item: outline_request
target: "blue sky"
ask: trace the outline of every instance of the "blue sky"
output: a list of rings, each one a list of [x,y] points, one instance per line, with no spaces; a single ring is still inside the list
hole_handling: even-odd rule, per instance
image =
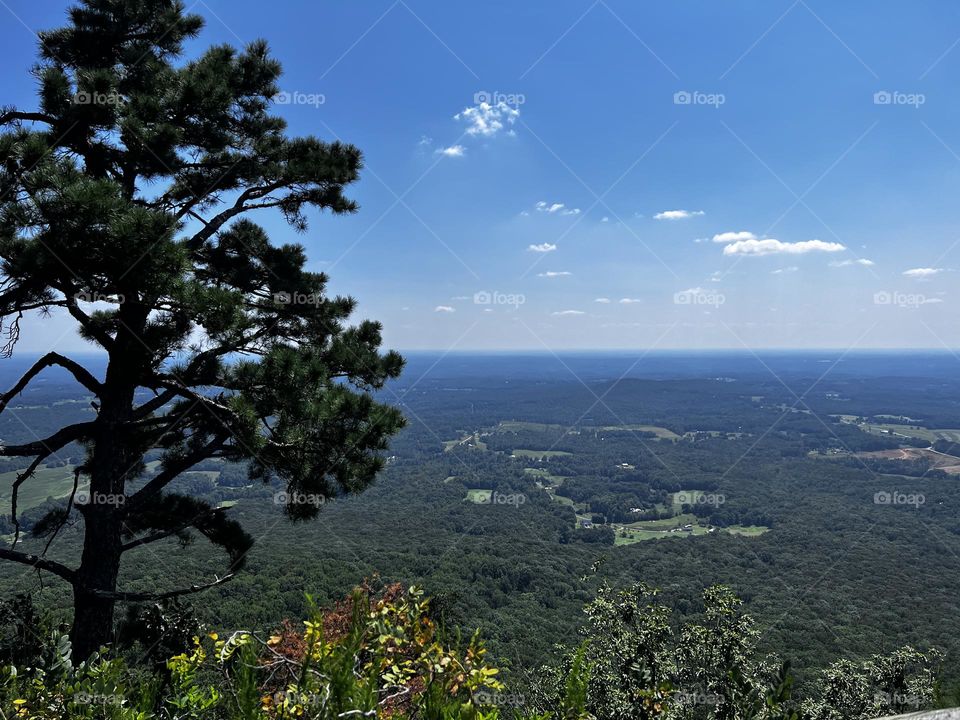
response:
[[[339,2],[204,0],[191,7],[209,22],[191,55],[209,44],[266,38],[286,69],[278,111],[289,120],[291,133],[343,139],[364,149],[368,168],[352,193],[363,208],[354,217],[317,217],[303,241],[315,267],[331,274],[331,290],[359,298],[361,316],[382,320],[388,344],[396,348],[447,350],[697,348],[957,348],[960,344],[955,287],[960,253],[960,5],[945,0],[922,3],[807,0],[641,3],[625,0],[491,0],[481,3],[422,0]],[[33,107],[34,30],[62,25],[66,2],[1,1],[0,43],[6,67],[1,104]],[[64,318],[25,328],[23,350],[83,347]],[[277,241],[297,238],[276,219],[265,220]]]

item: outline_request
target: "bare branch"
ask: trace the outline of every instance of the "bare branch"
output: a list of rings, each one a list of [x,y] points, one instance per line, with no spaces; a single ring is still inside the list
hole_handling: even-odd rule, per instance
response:
[[[63,428],[47,438],[20,445],[0,445],[0,457],[9,456],[32,456],[45,454],[49,455],[65,446],[71,442],[81,439],[95,428],[95,421],[79,423]]]
[[[30,381],[46,368],[54,365],[58,365],[70,371],[78,382],[99,397],[102,390],[102,384],[86,369],[74,361],[56,352],[50,352],[38,360],[20,379],[13,388],[0,397],[0,413],[2,413],[10,401],[27,387]]]
[[[54,574],[66,580],[72,584],[76,582],[76,572],[57,562],[34,555],[4,548],[0,548],[0,559],[8,560],[29,566],[39,570],[45,570]]]
[[[56,122],[55,118],[46,114],[37,112],[27,112],[12,110],[0,114],[0,125],[4,125],[16,122],[26,121],[31,122],[44,122],[52,125]]]
[[[142,593],[96,590],[87,590],[87,593],[96,597],[112,600],[137,602],[144,601],[157,601],[197,593],[225,584],[235,577],[235,573],[231,573],[213,581],[200,585],[193,585],[189,587],[162,593]]]

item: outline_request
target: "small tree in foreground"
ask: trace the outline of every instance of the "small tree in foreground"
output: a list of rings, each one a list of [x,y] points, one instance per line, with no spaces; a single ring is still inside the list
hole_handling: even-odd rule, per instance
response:
[[[62,366],[93,396],[94,417],[25,444],[3,446],[0,455],[31,458],[12,486],[14,524],[17,492],[47,460],[74,443],[85,448],[68,505],[37,524],[49,547],[74,509],[83,517],[83,554],[75,570],[45,556],[3,547],[0,557],[54,574],[72,585],[74,598],[73,649],[80,660],[110,639],[115,602],[178,596],[227,581],[241,566],[252,541],[223,509],[166,491],[170,482],[199,462],[212,458],[248,462],[254,479],[286,482],[289,499],[363,491],[383,463],[379,453],[403,423],[399,411],[376,402],[369,392],[400,373],[402,360],[395,352],[380,354],[381,327],[372,321],[346,326],[356,301],[325,295],[326,276],[306,271],[303,247],[271,245],[266,231],[249,217],[272,208],[298,231],[306,230],[308,210],[352,213],[357,206],[342,194],[361,169],[361,153],[353,146],[285,136],[285,121],[268,113],[281,71],[262,41],[238,51],[228,46],[214,46],[193,62],[176,64],[184,41],[199,34],[203,19],[186,13],[182,0],[84,0],[70,11],[67,27],[40,35],[39,110],[0,109],[0,311],[8,356],[13,352],[25,314],[58,310],[73,318],[81,335],[108,356],[103,378],[55,351],[43,356],[0,400],[0,412],[48,366]],[[123,554],[194,530],[227,552],[229,563],[223,576],[187,587],[149,593],[122,592],[116,584]],[[289,503],[284,511],[295,520],[314,516],[320,503]],[[145,454],[161,451],[159,470],[147,472]],[[88,502],[75,503],[77,487],[89,483]]]

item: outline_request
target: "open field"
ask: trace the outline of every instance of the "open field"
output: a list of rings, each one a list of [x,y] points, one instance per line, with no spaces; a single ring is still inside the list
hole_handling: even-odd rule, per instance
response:
[[[488,449],[486,445],[480,438],[480,432],[469,434],[459,439],[444,441],[443,443],[445,451],[450,451],[459,446],[484,450]]]
[[[649,425],[628,424],[616,426],[605,426],[598,429],[604,431],[644,432],[653,433],[657,439],[674,441],[680,439],[680,435],[664,427]]]
[[[543,486],[548,486],[555,487],[561,485],[564,480],[568,479],[567,476],[560,476],[552,474],[547,469],[541,468],[524,468],[524,473],[532,476]]]
[[[573,454],[565,451],[546,450],[514,449],[511,454],[511,457],[518,458],[531,458],[537,460],[548,460],[555,457],[570,456]]]
[[[933,468],[952,474],[960,474],[960,458],[924,448],[902,448],[898,449],[864,452],[857,453],[857,457],[866,458],[874,458],[909,461],[914,460],[927,460]]]
[[[521,421],[501,421],[496,428],[495,432],[514,432],[523,430],[541,432],[560,430],[568,429],[564,426],[559,424],[541,423]]]
[[[931,443],[941,439],[948,440],[952,442],[960,442],[960,429],[948,428],[930,428],[917,424],[862,422],[859,422],[859,416],[843,414],[835,416],[843,423],[855,425],[865,432],[873,434],[905,438],[916,438]],[[906,420],[911,419],[894,416],[879,415],[875,417]]]
[[[18,513],[40,505],[46,501],[48,497],[63,498],[69,495],[73,486],[73,465],[52,468],[40,467],[33,476],[20,487],[18,494]],[[7,513],[11,512],[12,486],[18,476],[18,470],[4,473],[0,473],[0,512]]]
[[[492,491],[491,489],[468,489],[467,492],[466,500],[479,504],[489,504],[491,499]]]

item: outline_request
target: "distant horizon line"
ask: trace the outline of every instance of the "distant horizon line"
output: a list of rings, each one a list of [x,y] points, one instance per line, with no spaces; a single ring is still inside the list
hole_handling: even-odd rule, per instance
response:
[[[641,353],[651,355],[687,354],[692,355],[726,354],[730,355],[791,354],[841,353],[845,355],[886,354],[925,354],[960,355],[960,348],[921,348],[871,347],[865,348],[821,347],[802,348],[784,347],[749,348],[598,348],[545,350],[541,348],[495,349],[472,348],[454,349],[409,349],[388,347],[383,351],[394,350],[404,355],[438,355],[451,356],[496,355],[504,356],[515,355],[538,356],[565,355],[624,355]],[[78,357],[106,357],[106,352],[90,351],[58,351],[63,354]],[[40,357],[49,351],[26,351],[15,354],[5,360],[15,360],[19,357]]]

